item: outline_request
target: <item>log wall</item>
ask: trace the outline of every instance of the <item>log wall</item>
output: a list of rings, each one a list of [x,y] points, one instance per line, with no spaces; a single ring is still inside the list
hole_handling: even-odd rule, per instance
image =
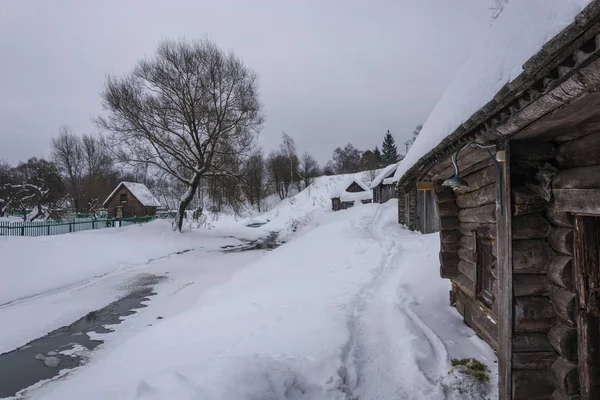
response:
[[[492,245],[491,264],[496,264],[496,206],[497,168],[489,162],[481,162],[481,158],[475,157],[472,164],[462,164],[462,170],[466,173],[460,176],[468,182],[469,187],[457,192],[442,186],[442,180],[434,181],[433,194],[436,204],[436,211],[440,218],[440,239],[441,243],[440,260],[440,276],[453,280],[451,300],[468,325],[494,349],[498,349],[498,337],[497,304],[495,300],[498,296],[497,270],[492,270],[492,290],[493,300],[481,297],[478,292],[478,266],[477,239]]]
[[[574,214],[578,212],[600,214],[600,204],[593,196],[593,191],[600,189],[600,131],[568,141],[555,140],[545,144],[541,135],[539,142],[511,140],[511,165],[513,220],[512,226],[514,319],[514,334],[512,372],[513,399],[530,399],[534,390],[538,399],[563,399],[586,398],[580,387],[578,352],[578,317],[580,313],[577,289],[574,284],[574,251],[573,226]],[[515,343],[517,339],[521,342],[539,344],[535,346],[520,346]],[[536,379],[522,379],[536,370]]]

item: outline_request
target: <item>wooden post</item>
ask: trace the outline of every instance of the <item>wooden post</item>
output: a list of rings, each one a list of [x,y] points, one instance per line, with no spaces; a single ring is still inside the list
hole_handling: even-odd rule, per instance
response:
[[[506,160],[502,164],[502,186],[501,193],[502,199],[502,210],[498,202],[496,208],[498,260],[499,271],[498,312],[498,320],[499,326],[498,337],[499,349],[498,353],[499,395],[499,400],[512,400],[512,376],[513,296],[512,255],[512,232],[511,225],[512,221],[510,175],[510,142],[506,142],[504,150],[506,151]]]
[[[598,249],[600,242],[600,217],[577,216],[575,220],[574,233],[574,261],[573,265],[575,286],[579,300],[577,314],[579,374],[580,396],[581,400],[592,400],[600,398],[600,301],[600,256]]]

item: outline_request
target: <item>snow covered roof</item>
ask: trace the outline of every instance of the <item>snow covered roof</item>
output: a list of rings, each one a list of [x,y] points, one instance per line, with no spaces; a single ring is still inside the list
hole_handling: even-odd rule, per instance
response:
[[[106,199],[103,204],[104,207],[108,202],[122,186],[125,186],[132,194],[143,206],[148,207],[159,207],[160,205],[159,201],[156,198],[144,184],[132,182],[121,182]]]
[[[506,93],[517,86],[515,81],[524,82],[524,71],[531,63],[536,64],[537,58],[548,57],[562,48],[566,43],[564,34],[557,35],[567,27],[572,28],[567,36],[576,36],[581,34],[581,25],[590,24],[590,14],[597,12],[598,1],[594,0],[589,10],[582,11],[592,0],[516,0],[508,3],[504,10],[494,22],[485,38],[469,57],[434,108],[405,158],[400,164],[394,176],[394,181],[399,181],[403,176],[438,150],[450,144],[460,130],[465,131],[469,128],[470,122],[481,120],[482,115],[476,115],[484,107],[483,114],[495,109],[499,104],[496,100],[502,99]],[[559,43],[546,44],[551,40]],[[528,72],[532,76],[537,70]]]
[[[396,162],[398,163],[391,164],[382,169],[370,184],[370,187],[373,188],[377,186],[383,182],[386,184],[384,181],[388,178],[392,178],[394,174],[400,163],[401,162]]]
[[[358,178],[353,178],[342,181],[331,193],[329,198],[339,198],[344,201],[353,201],[351,200],[344,200],[342,197],[348,198],[347,194],[351,194],[357,196],[362,195],[366,199],[372,197],[372,193],[370,189],[367,184]],[[347,190],[354,182],[364,190],[360,192],[347,192]]]

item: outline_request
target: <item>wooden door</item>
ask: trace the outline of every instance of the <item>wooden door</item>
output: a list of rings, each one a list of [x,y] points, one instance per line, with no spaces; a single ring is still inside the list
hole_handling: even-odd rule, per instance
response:
[[[574,239],[574,277],[579,303],[577,327],[578,331],[578,345],[580,396],[580,400],[593,400],[600,399],[600,216],[577,216],[575,220]]]
[[[115,217],[118,218],[122,218],[123,214],[123,207],[121,206],[117,206],[115,209]]]

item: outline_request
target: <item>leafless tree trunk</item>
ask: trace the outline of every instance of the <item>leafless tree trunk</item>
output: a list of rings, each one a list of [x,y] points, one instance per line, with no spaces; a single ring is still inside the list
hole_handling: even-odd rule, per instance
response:
[[[304,183],[305,188],[309,186],[314,180],[314,179],[320,175],[320,169],[317,161],[312,155],[305,151],[300,158],[299,174]]]
[[[58,136],[52,139],[51,146],[52,159],[67,180],[74,207],[76,211],[82,211],[82,190],[83,168],[84,159],[81,139],[77,136],[67,127],[64,126],[60,128]]]
[[[144,164],[170,175],[187,188],[180,198],[178,210],[177,229],[181,230],[186,209],[193,198],[202,177],[209,175],[237,177],[240,170],[236,169],[252,149],[263,121],[262,108],[258,98],[258,84],[256,74],[246,67],[243,62],[232,53],[226,53],[209,40],[190,41],[162,41],[154,58],[140,61],[130,75],[124,77],[108,76],[102,96],[104,107],[109,114],[96,120],[98,126],[108,132],[119,159],[135,164]]]

